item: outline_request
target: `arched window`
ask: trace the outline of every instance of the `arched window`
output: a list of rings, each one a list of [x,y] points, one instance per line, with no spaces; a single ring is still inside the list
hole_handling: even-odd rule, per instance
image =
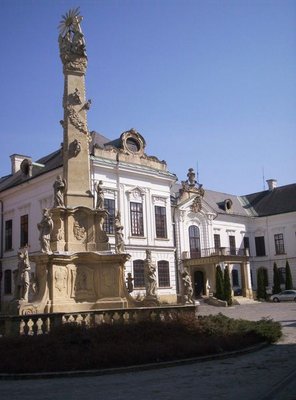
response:
[[[159,287],[170,287],[170,281],[169,266],[169,262],[167,261],[159,261],[158,264],[158,279]]]
[[[200,244],[200,232],[198,227],[194,225],[191,225],[189,228],[189,237],[190,253],[190,257],[193,258],[199,258],[201,257]]]
[[[5,270],[4,273],[4,294],[11,294],[12,292],[12,274],[11,270]]]
[[[134,284],[134,288],[141,288],[145,287],[145,283],[144,264],[144,260],[135,260],[133,263],[133,268]]]

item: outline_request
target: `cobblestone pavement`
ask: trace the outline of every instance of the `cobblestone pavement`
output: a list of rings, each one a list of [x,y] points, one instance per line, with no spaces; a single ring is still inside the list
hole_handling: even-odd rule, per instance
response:
[[[11,400],[24,400],[69,399],[74,400],[84,398],[88,400],[99,399],[105,400],[130,399],[150,400],[154,399],[169,400],[190,399],[225,400],[296,400],[296,394],[296,303],[255,303],[225,308],[218,308],[201,304],[198,313],[204,315],[222,313],[231,317],[253,320],[269,317],[283,324],[283,337],[278,344],[266,347],[258,351],[229,358],[201,362],[173,367],[126,373],[119,373],[103,376],[24,380],[0,382],[0,399]]]

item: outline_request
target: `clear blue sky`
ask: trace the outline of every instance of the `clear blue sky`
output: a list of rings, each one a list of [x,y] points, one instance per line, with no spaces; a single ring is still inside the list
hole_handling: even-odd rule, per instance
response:
[[[144,137],[147,143],[147,154],[166,160],[170,171],[176,173],[180,180],[185,180],[188,167],[199,168],[199,177],[205,188],[235,194],[252,193],[263,189],[263,166],[266,179],[275,178],[280,186],[296,182],[296,0],[83,0],[79,3],[65,0],[0,0],[2,34],[0,39],[1,57],[1,106],[0,111],[1,125],[0,176],[10,173],[10,154],[17,153],[32,156],[34,160],[57,149],[62,139],[62,130],[58,120],[63,118],[62,102],[63,84],[62,66],[59,57],[57,27],[62,15],[70,8],[79,6],[83,17],[82,28],[85,35],[89,62],[86,79],[87,97],[92,99],[92,107],[89,113],[89,127],[114,140],[125,130],[136,128]]]

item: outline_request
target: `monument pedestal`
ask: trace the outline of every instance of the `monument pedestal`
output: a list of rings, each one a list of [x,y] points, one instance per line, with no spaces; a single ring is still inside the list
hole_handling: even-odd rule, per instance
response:
[[[31,260],[36,263],[37,291],[36,295],[31,303],[24,304],[20,310],[20,314],[25,314],[61,312],[78,312],[98,309],[117,308],[124,308],[129,306],[129,297],[124,280],[124,264],[129,258],[129,254],[110,254],[95,252],[80,252],[82,253],[65,254],[57,253],[49,255],[43,254],[32,256]]]

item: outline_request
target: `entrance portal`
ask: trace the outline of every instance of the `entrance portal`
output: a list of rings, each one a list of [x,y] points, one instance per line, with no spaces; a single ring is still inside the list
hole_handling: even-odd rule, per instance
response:
[[[204,293],[204,273],[201,271],[195,271],[194,274],[194,294],[196,298],[201,297]]]

